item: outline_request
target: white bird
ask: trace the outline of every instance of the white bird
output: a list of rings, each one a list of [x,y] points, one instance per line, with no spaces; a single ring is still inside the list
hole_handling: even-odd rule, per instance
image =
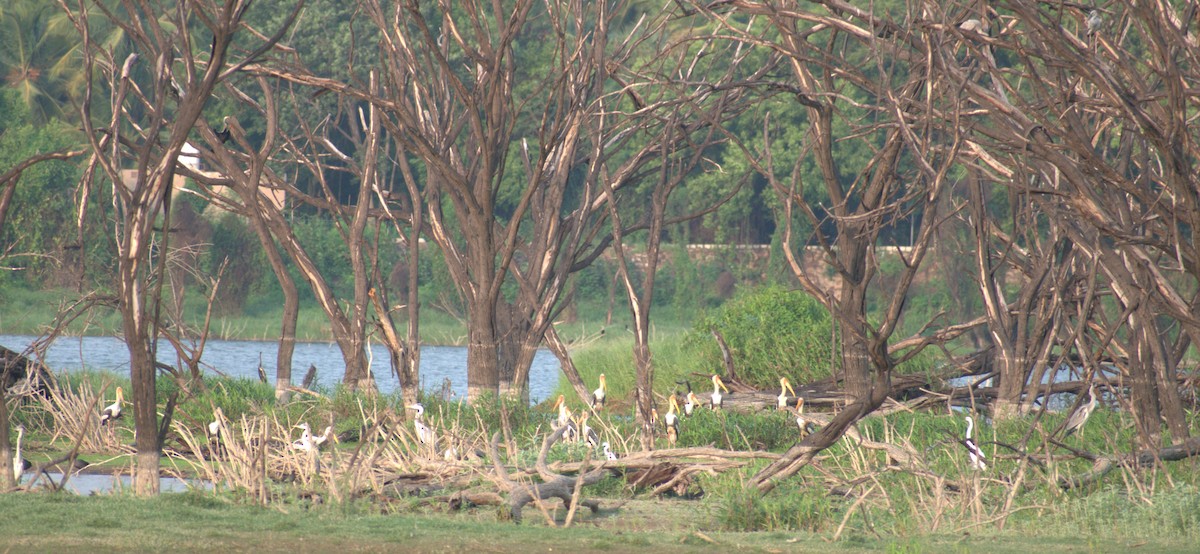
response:
[[[336,442],[337,438],[333,431],[332,425],[326,427],[321,435],[312,436],[313,445],[319,448],[319,447],[327,441],[331,439]]]
[[[714,386],[714,390],[711,396],[711,402],[710,406],[713,410],[722,408],[723,403],[723,396],[719,390],[724,389],[727,394],[729,390],[718,375],[714,374],[712,377],[712,381]]]
[[[679,419],[676,413],[678,406],[677,398],[673,393],[669,399],[669,407],[664,419],[667,432],[668,443],[672,446],[676,445],[679,429]]]
[[[100,420],[101,425],[106,425],[113,420],[121,418],[122,412],[122,406],[124,401],[123,396],[123,391],[121,387],[116,387],[116,401],[112,404],[104,408],[101,413]]]
[[[213,412],[214,420],[208,423],[206,430],[208,438],[210,453],[215,454],[219,454],[224,452],[225,448],[221,434],[221,425],[224,418],[222,409],[219,407],[215,407]]]
[[[31,468],[33,464],[22,457],[22,441],[24,430],[23,424],[17,427],[17,437],[15,451],[12,460],[12,470],[15,482],[19,483],[21,477],[23,472]]]
[[[301,451],[310,452],[316,451],[316,445],[311,434],[310,428],[307,423],[300,423],[294,427],[302,430],[301,438],[291,443],[292,449]]]
[[[561,427],[570,423],[572,418],[572,415],[565,403],[565,396],[560,394],[554,405],[554,406],[558,411],[556,422],[559,427]]]
[[[599,387],[593,391],[592,408],[595,409],[600,409],[604,407],[606,396],[606,381],[605,374],[601,373],[599,376]]]
[[[964,438],[959,441],[967,449],[970,462],[973,468],[977,470],[987,470],[986,457],[985,455],[972,438],[973,426],[973,420],[970,416],[966,416],[967,428]]]
[[[423,423],[422,419],[424,412],[423,404],[416,403],[408,407],[416,411],[414,418],[414,428],[418,441],[423,444],[432,444],[437,440],[433,430],[428,426]]]
[[[1103,20],[1098,10],[1094,9],[1089,11],[1086,21],[1086,33],[1089,37],[1099,31],[1103,24]]]
[[[576,427],[571,412],[565,403],[565,396],[560,394],[554,406],[559,410],[556,421],[558,427],[566,427],[563,437],[565,441],[572,442],[577,440]]]
[[[213,412],[214,418],[207,426],[208,435],[210,440],[219,441],[220,437],[221,420],[223,419],[223,412],[220,407],[216,407]]]
[[[588,426],[587,421],[590,417],[587,412],[583,412],[580,417],[578,427],[580,430],[580,437],[586,444],[592,447],[596,447],[600,442],[599,437],[596,431]]]
[[[683,407],[684,413],[687,417],[693,415],[695,408],[699,403],[698,397],[693,392],[689,390],[686,396],[686,401]]]
[[[964,21],[958,26],[961,31],[972,32],[984,34],[986,33],[986,26],[984,22],[979,19],[973,18]]]
[[[801,439],[811,433],[813,429],[813,425],[803,414],[803,407],[805,402],[803,398],[798,398],[795,410],[796,416],[795,420],[799,430]]]
[[[1064,428],[1064,438],[1081,429],[1097,406],[1098,401],[1094,383],[1089,386],[1088,394],[1089,396],[1089,401],[1081,406],[1069,416]]]
[[[788,402],[788,397],[787,392],[791,392],[791,396],[797,396],[787,377],[780,377],[781,392],[777,398],[777,407],[781,410],[786,409]]]
[[[617,460],[618,458],[617,454],[613,452],[610,448],[610,444],[607,442],[603,442],[603,452],[607,460]]]

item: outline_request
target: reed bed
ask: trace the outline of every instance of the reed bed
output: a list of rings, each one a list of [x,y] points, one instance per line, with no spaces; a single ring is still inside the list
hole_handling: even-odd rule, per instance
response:
[[[92,381],[84,378],[75,387],[54,387],[48,396],[35,396],[42,412],[50,416],[50,424],[48,428],[35,427],[34,431],[50,435],[52,443],[61,438],[71,442],[78,442],[82,453],[131,453],[135,450],[129,445],[133,438],[130,431],[114,422],[107,425],[101,425],[100,411],[115,399],[110,393],[114,388],[111,381],[104,382],[98,391],[94,389]]]

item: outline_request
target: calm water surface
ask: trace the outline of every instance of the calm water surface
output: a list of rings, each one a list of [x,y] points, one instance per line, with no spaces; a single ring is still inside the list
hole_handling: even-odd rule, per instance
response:
[[[132,477],[127,475],[112,475],[76,473],[68,480],[64,490],[84,495],[107,493],[132,490]],[[160,477],[160,491],[165,493],[178,492],[186,492],[189,488],[198,489],[212,489],[212,484],[204,480],[183,480],[173,477]],[[63,474],[55,472],[46,472],[55,483],[61,482]],[[35,484],[35,488],[48,487],[50,484],[43,475]],[[33,472],[26,472],[21,479],[22,483],[28,485],[32,480]]]
[[[115,337],[61,337],[49,348],[43,361],[55,372],[68,372],[84,370],[105,371],[127,375],[129,371],[128,351],[122,339]],[[269,380],[274,381],[277,343],[265,341],[210,340],[206,345],[201,364],[205,374],[257,379],[259,363],[265,368]],[[431,392],[440,391],[445,379],[449,379],[454,393],[460,397],[466,397],[466,347],[423,346],[421,350],[420,378],[423,390]],[[298,383],[312,364],[317,367],[317,387],[332,390],[341,380],[345,371],[341,352],[335,343],[309,343],[297,343],[293,357],[292,379]],[[530,370],[530,399],[535,403],[548,398],[557,386],[560,369],[557,359],[547,350],[538,350]],[[380,391],[386,394],[395,391],[398,382],[390,367],[389,354],[384,346],[376,344],[370,348],[371,367]],[[22,353],[37,337],[0,334],[0,345]],[[172,366],[181,367],[170,344],[163,342],[159,347],[159,361]]]

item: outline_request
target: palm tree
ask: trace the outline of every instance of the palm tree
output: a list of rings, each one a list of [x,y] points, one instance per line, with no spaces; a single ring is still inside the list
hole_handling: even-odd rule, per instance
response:
[[[62,115],[75,93],[82,90],[84,74],[76,56],[81,40],[67,15],[54,3],[41,0],[16,0],[0,8],[0,76],[4,87],[16,91],[22,102],[32,113],[35,122],[43,122]]]

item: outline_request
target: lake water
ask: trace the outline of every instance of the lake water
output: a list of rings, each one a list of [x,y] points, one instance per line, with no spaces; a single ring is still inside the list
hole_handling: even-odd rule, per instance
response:
[[[127,475],[115,475],[76,473],[67,482],[65,490],[82,495],[98,494],[132,490],[132,477]],[[173,477],[160,477],[160,491],[165,493],[178,492],[186,492],[189,488],[212,489],[212,484],[203,480],[183,480]],[[46,472],[55,483],[61,482],[63,474],[55,472]],[[34,486],[38,488],[50,486],[46,476],[42,476]],[[33,472],[26,472],[21,479],[22,484],[26,485],[32,481]]]
[[[47,351],[43,361],[53,372],[70,372],[83,370],[104,371],[128,375],[129,369],[128,350],[122,339],[114,337],[61,337],[55,341]],[[270,381],[274,382],[277,343],[265,341],[210,340],[206,345],[201,364],[206,374],[257,379],[259,364],[263,366]],[[439,392],[445,379],[449,379],[454,393],[460,398],[466,398],[466,347],[442,346],[421,346],[420,378],[422,389],[428,392]],[[311,364],[317,367],[316,385],[331,391],[341,380],[344,373],[344,361],[336,343],[307,343],[297,343],[294,353],[292,376],[294,383],[300,383]],[[535,403],[548,398],[557,386],[561,368],[553,354],[544,349],[537,352],[530,370],[530,400]],[[384,346],[374,343],[370,349],[371,367],[381,393],[389,394],[397,388],[398,382],[390,367],[389,354]],[[22,353],[37,337],[14,335],[0,335],[0,345]],[[159,360],[166,364],[178,367],[173,348],[164,342],[159,345]]]

